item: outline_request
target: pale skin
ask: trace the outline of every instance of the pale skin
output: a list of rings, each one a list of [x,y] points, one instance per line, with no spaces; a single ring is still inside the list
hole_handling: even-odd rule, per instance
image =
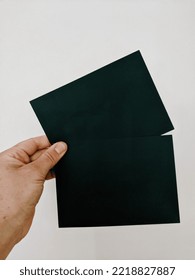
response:
[[[50,171],[62,157],[63,157],[67,150],[67,145],[63,142],[58,142],[52,145],[49,142],[46,136],[39,136],[19,143],[11,148],[0,153],[0,259],[5,259],[15,245],[25,237],[31,226],[35,212],[35,208],[43,191],[43,187],[45,180],[54,178],[54,174]]]

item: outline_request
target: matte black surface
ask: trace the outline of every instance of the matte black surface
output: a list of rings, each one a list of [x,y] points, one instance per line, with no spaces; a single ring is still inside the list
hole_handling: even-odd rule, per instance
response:
[[[55,90],[32,101],[31,104],[47,135],[52,143],[59,140],[64,140],[69,141],[75,139],[100,138],[117,138],[154,135],[160,135],[173,129],[173,127],[158,93],[139,51],[138,51],[89,74],[75,81]]]
[[[119,139],[74,141],[70,144],[68,154],[60,162],[56,169],[59,223],[59,227],[104,226],[167,223],[175,223],[179,222],[179,215],[174,160],[172,141],[172,136],[150,137]]]
[[[68,143],[69,149],[67,154],[56,167],[59,227],[101,226],[163,223],[179,222],[179,216],[172,140],[171,136],[161,137],[160,135],[173,129],[173,126],[166,111],[139,51],[137,51],[81,78],[38,98],[31,101],[32,106],[51,143],[61,140]]]

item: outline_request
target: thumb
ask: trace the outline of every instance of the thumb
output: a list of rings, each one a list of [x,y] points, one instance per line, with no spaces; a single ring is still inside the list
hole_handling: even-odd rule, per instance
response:
[[[53,168],[66,152],[67,150],[67,144],[63,142],[57,142],[47,149],[38,159],[33,162],[33,164],[46,178],[46,176],[52,167]]]

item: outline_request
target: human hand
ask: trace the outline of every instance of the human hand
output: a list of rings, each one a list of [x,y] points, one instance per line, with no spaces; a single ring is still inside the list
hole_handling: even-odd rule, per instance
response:
[[[35,209],[43,190],[44,180],[53,178],[54,174],[50,171],[66,152],[67,150],[67,145],[63,142],[58,142],[51,146],[46,136],[40,136],[24,141],[5,151],[0,154],[0,259],[5,259],[15,244],[19,242],[28,232],[32,223],[35,211]]]

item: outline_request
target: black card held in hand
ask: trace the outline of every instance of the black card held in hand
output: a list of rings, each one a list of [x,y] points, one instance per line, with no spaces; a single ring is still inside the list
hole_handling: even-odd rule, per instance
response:
[[[173,149],[171,136],[159,136],[173,129],[173,126],[148,71],[140,52],[138,51],[101,68],[79,79],[31,101],[32,106],[51,143],[61,140],[67,142],[69,147],[67,154],[55,168],[56,173],[59,227],[100,226],[167,223],[179,222],[179,215]]]

